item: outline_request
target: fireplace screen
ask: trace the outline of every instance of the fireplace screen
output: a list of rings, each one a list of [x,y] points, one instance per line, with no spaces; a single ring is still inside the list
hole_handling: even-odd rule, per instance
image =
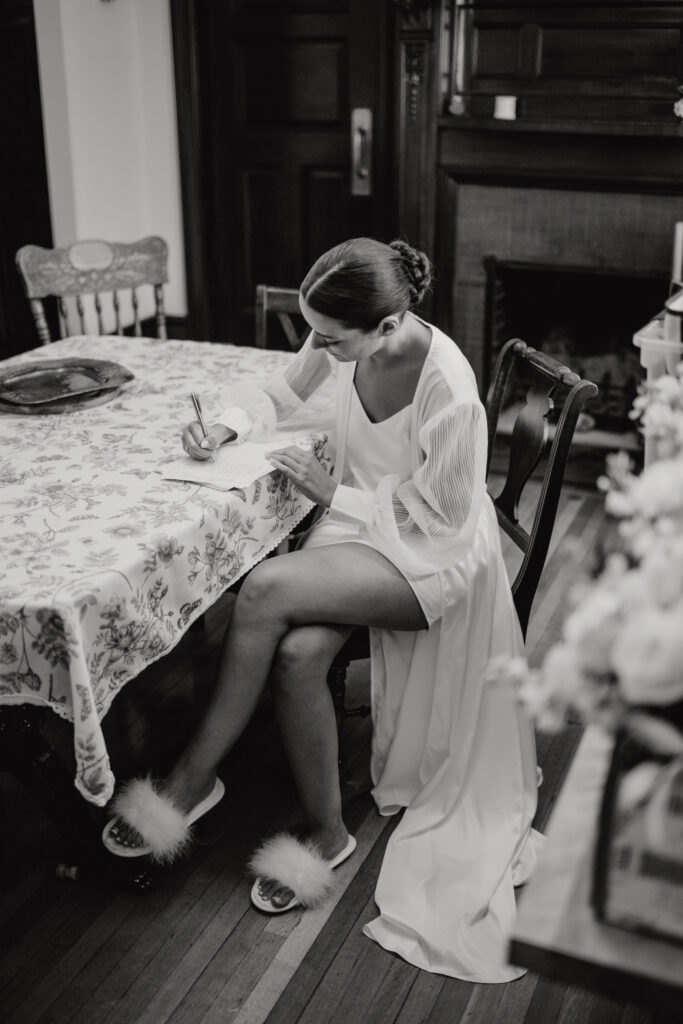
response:
[[[668,293],[668,280],[625,273],[502,261],[489,257],[484,261],[487,275],[485,341],[485,362],[490,376],[500,348],[510,338],[517,337],[563,363],[598,386],[600,395],[590,404],[590,416],[598,430],[623,432],[634,429],[628,416],[638,385],[643,379],[638,350],[632,344],[632,335],[662,309]],[[522,402],[526,389],[520,380],[511,392],[510,402]]]

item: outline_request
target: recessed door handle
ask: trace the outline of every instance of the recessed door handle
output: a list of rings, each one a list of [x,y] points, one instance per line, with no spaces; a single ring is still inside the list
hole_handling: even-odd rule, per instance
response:
[[[352,110],[351,119],[351,194],[358,196],[368,196],[372,194],[372,109],[359,107]]]

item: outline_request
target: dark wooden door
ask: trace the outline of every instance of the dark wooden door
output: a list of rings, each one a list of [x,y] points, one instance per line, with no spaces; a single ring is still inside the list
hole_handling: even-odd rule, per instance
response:
[[[33,8],[32,0],[6,0],[0,6],[0,356],[4,358],[37,346],[38,337],[14,260],[17,249],[26,242],[50,246],[52,241]]]
[[[343,239],[363,233],[383,237],[390,202],[386,181],[388,66],[390,5],[387,0],[236,0],[226,3],[204,5],[197,11],[203,115],[208,126],[206,198],[210,211],[203,221],[211,253],[206,270],[211,336],[239,343],[252,343],[254,294],[257,283],[297,287],[309,265],[321,252]],[[367,110],[372,112],[372,139],[367,132]],[[356,128],[353,111],[360,109],[360,126]],[[352,168],[353,145],[357,161]]]

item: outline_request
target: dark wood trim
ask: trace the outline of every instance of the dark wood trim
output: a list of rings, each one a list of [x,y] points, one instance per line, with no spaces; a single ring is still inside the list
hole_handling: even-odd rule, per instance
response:
[[[7,158],[0,161],[0,311],[0,358],[7,358],[32,348],[37,342],[34,321],[15,262],[16,252],[21,246],[31,243],[49,248],[53,245],[48,177],[45,147],[33,0],[6,0],[0,6],[0,57],[12,81],[5,77],[0,114],[0,131]],[[56,318],[50,310],[50,325],[56,328]],[[19,61],[16,76],[12,69],[12,60]]]
[[[212,339],[212,319],[207,285],[210,263],[209,238],[206,229],[206,213],[203,200],[208,193],[205,187],[205,166],[206,134],[204,105],[202,101],[199,62],[199,40],[197,6],[192,0],[171,0],[170,6],[176,97],[178,136],[188,313],[187,328],[190,336],[197,339]]]
[[[578,986],[622,1002],[626,1001],[652,1009],[657,1008],[665,1012],[680,1004],[680,988],[649,980],[625,968],[621,971],[603,968],[587,960],[572,959],[570,963],[563,954],[536,946],[514,938],[510,944],[509,959],[512,963],[525,966],[531,971],[574,986]]]
[[[434,305],[436,322],[441,325],[452,324],[454,315],[454,300],[453,291],[455,279],[455,258],[457,239],[458,182],[447,172],[437,168],[437,180],[436,184],[437,206],[439,213],[435,229],[435,253],[436,269],[434,289]]]
[[[416,9],[411,14],[405,13],[397,18],[394,48],[396,55],[394,102],[397,115],[395,126],[395,164],[397,171],[396,221],[401,235],[412,244],[431,255],[434,249],[436,134],[437,94],[439,89],[437,30],[438,15],[431,9]]]
[[[658,193],[680,195],[683,181],[683,152],[678,138],[650,138],[645,146],[641,138],[631,136],[559,135],[555,138],[549,133],[518,129],[514,132],[502,132],[497,129],[472,128],[468,130],[455,125],[440,130],[438,144],[438,167],[461,181],[469,180],[477,183],[524,184],[547,188]]]
[[[573,120],[538,120],[530,118],[521,118],[508,121],[485,117],[442,115],[436,119],[440,129],[462,131],[485,131],[501,133],[539,133],[611,136],[635,136],[641,138],[683,138],[683,123],[674,119],[670,124],[654,124],[646,122],[624,121],[617,124],[610,122],[593,122]]]

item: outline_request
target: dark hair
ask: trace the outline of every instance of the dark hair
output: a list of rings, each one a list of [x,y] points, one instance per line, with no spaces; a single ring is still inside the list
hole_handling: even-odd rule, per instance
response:
[[[301,286],[301,295],[310,307],[322,315],[341,322],[347,327],[368,331],[373,330],[385,316],[396,314],[403,315],[409,308],[418,306],[431,284],[432,269],[428,257],[400,239],[387,244],[371,238],[359,237],[339,244],[319,257],[308,272]]]

